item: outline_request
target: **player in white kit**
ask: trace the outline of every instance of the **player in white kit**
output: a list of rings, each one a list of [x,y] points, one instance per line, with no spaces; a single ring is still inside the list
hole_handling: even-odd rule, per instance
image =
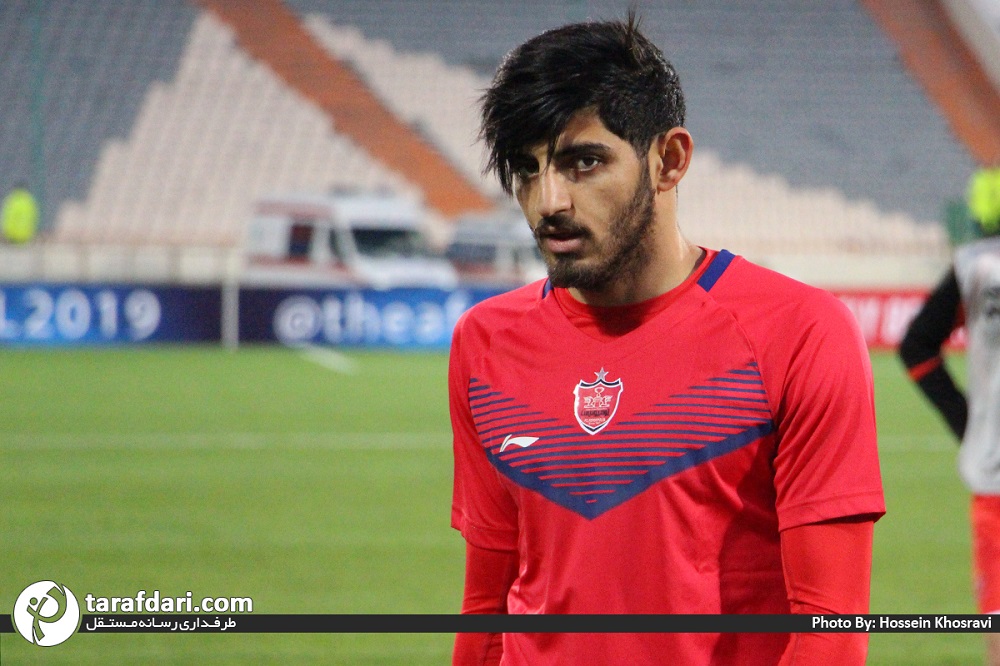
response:
[[[961,477],[971,494],[972,545],[976,600],[980,613],[1000,613],[1000,168],[982,170],[974,176],[970,184],[969,203],[970,212],[981,228],[985,237],[957,249],[952,268],[933,292],[911,324],[900,347],[900,355],[912,378],[940,412],[960,441],[959,466]],[[967,328],[967,380],[964,393],[955,383],[942,360],[941,349],[954,330],[963,325]],[[987,634],[989,665],[1000,666],[1000,634]]]

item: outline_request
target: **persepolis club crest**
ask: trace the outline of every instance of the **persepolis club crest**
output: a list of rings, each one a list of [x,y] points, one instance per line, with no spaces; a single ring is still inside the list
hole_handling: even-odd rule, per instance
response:
[[[580,381],[574,389],[574,413],[579,424],[587,433],[593,435],[605,428],[614,416],[618,406],[623,388],[621,378],[609,383],[606,378],[607,373],[603,368],[597,373],[597,381],[589,382]]]

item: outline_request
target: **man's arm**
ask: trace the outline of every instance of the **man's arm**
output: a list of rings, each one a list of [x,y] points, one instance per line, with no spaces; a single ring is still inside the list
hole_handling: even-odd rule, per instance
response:
[[[784,575],[792,614],[868,614],[869,608],[874,517],[860,516],[789,528],[781,532],[781,547]],[[778,666],[862,666],[866,660],[868,637],[863,633],[802,633],[793,635]]]
[[[958,389],[941,357],[941,349],[955,328],[961,325],[963,319],[960,293],[955,272],[951,269],[931,294],[910,325],[900,345],[899,355],[911,378],[943,416],[949,427],[960,441],[963,437],[967,419],[967,403],[965,395]]]
[[[503,486],[496,471],[489,463],[474,422],[469,401],[470,365],[466,350],[471,309],[460,319],[453,332],[449,369],[449,406],[453,432],[454,478],[451,524],[466,538],[466,567],[462,613],[506,613],[507,594],[517,574],[518,558],[516,547],[518,534],[517,507],[511,495]],[[501,634],[473,633],[458,633],[453,652],[453,664],[457,666],[485,666],[498,664],[502,653]]]
[[[466,614],[507,614],[507,594],[517,574],[518,556],[517,551],[499,551],[480,548],[467,542],[465,584],[461,613]],[[499,664],[502,653],[502,633],[458,633],[456,637],[452,662],[453,666],[495,666]]]

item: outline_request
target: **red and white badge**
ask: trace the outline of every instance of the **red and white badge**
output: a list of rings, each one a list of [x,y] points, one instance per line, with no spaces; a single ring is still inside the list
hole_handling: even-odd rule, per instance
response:
[[[580,381],[574,389],[574,414],[581,427],[589,434],[593,435],[605,428],[611,421],[617,411],[623,387],[621,378],[610,382],[606,380],[607,372],[602,368],[597,374],[597,379],[593,382]]]

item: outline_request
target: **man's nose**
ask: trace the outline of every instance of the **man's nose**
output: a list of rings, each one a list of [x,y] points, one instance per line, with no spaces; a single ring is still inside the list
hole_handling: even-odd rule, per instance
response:
[[[549,167],[541,172],[539,176],[538,205],[538,214],[543,218],[569,211],[572,205],[572,201],[565,177],[556,169]]]

